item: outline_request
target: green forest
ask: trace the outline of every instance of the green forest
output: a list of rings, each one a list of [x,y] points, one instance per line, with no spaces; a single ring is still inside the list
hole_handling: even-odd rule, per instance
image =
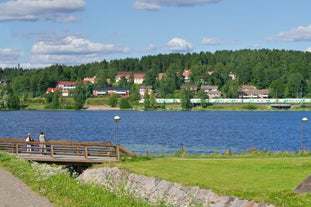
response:
[[[131,94],[137,94],[138,86],[134,85],[133,81],[121,81],[115,85],[115,78],[117,72],[124,71],[136,73],[141,72],[145,72],[145,79],[143,85],[153,87],[154,95],[157,98],[179,98],[184,94],[188,94],[180,89],[185,82],[182,73],[184,69],[191,69],[190,84],[195,84],[199,89],[201,85],[216,85],[222,93],[224,98],[237,98],[242,85],[253,85],[260,89],[268,89],[270,98],[294,98],[311,97],[311,53],[307,52],[287,50],[272,50],[268,49],[252,50],[247,49],[238,51],[226,50],[213,52],[160,54],[152,56],[144,56],[140,58],[134,58],[118,59],[71,66],[56,64],[48,67],[37,69],[9,68],[0,68],[0,108],[17,108],[25,98],[33,98],[40,97],[52,102],[53,98],[58,99],[60,95],[51,95],[47,96],[45,92],[48,87],[55,87],[58,81],[80,81],[87,77],[92,77],[96,76],[96,81],[94,85],[78,85],[74,93],[76,103],[80,96],[81,100],[78,109],[86,98],[91,97],[92,87],[104,87],[108,86],[107,78],[114,87],[126,87],[130,88]],[[233,81],[229,76],[230,73],[234,73],[238,77]],[[160,81],[158,78],[158,73],[165,73],[164,77]],[[200,93],[196,94],[189,94],[192,96],[200,96]],[[136,100],[140,98],[137,96],[131,99]]]

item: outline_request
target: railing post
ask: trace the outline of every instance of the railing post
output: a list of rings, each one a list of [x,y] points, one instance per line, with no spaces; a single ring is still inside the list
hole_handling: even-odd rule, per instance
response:
[[[15,146],[16,154],[17,156],[18,154],[19,142],[18,144],[17,142]]]
[[[84,146],[84,157],[87,158],[88,156],[88,150],[87,146]]]
[[[51,144],[50,147],[50,157],[54,158],[53,157],[54,153],[53,147],[53,144]]]
[[[121,145],[117,144],[116,145],[116,152],[117,160],[120,161],[120,155],[119,146]]]

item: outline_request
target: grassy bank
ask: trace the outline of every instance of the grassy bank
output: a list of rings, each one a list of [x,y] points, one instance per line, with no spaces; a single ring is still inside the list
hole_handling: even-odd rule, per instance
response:
[[[141,157],[136,160],[127,160],[118,165],[118,166],[135,173],[159,178],[189,186],[198,186],[202,188],[211,189],[216,193],[220,195],[225,195],[236,196],[242,199],[253,200],[259,201],[263,200],[280,207],[297,206],[306,207],[311,206],[311,194],[298,195],[292,190],[310,174],[311,170],[311,158],[309,154],[297,154],[283,155],[281,154],[265,156],[256,154],[245,157],[233,156],[229,158],[225,156],[221,157],[197,158],[165,157],[161,158]],[[53,173],[51,168],[44,170],[38,168],[36,164],[31,164],[5,153],[0,153],[0,167],[3,167],[10,171],[17,177],[21,179],[35,191],[51,200],[55,206],[149,206],[146,203],[132,199],[124,195],[120,197],[95,185],[93,186],[80,183],[66,171]]]
[[[226,195],[237,196],[241,198],[250,200],[254,199],[258,201],[263,200],[274,204],[278,206],[304,206],[302,207],[311,206],[311,194],[299,195],[293,192],[293,189],[311,173],[311,157],[293,157],[283,158],[279,157],[261,158],[254,156],[251,158],[208,158],[203,159],[187,158],[161,158],[144,161],[123,163],[122,166],[130,171],[140,174],[144,174],[148,176],[159,177],[166,180],[183,184],[183,185],[196,186],[203,188],[211,189],[219,195]]]
[[[54,206],[61,207],[75,206],[76,207],[84,207],[88,206],[97,207],[113,207],[117,206],[124,207],[135,206],[142,207],[149,207],[150,205],[142,201],[135,200],[125,195],[119,195],[117,196],[111,192],[102,189],[101,187],[93,185],[87,185],[79,182],[65,170],[59,167],[34,163],[32,164],[5,153],[0,152],[0,167],[4,168],[11,172],[25,183],[34,191],[47,198],[52,202]]]

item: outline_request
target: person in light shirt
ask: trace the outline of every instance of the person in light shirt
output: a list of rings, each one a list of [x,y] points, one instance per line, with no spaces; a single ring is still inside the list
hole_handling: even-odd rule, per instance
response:
[[[32,151],[30,142],[33,141],[34,141],[30,133],[29,132],[25,140],[27,142],[26,146],[27,152],[31,152]]]
[[[41,153],[44,154],[46,153],[46,144],[39,144],[40,150]],[[39,136],[39,141],[44,143],[45,141],[45,136],[43,132],[41,132]]]

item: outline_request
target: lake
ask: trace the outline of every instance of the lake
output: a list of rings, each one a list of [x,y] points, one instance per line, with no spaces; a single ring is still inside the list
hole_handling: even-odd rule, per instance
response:
[[[0,111],[0,122],[1,126],[0,137],[5,138],[25,138],[29,131],[36,140],[42,130],[45,134],[47,139],[77,141],[107,141],[116,142],[116,130],[118,142],[122,145],[138,153],[143,154],[147,151],[151,154],[170,154],[181,150],[182,145],[186,147],[187,153],[204,154],[211,153],[216,151],[222,153],[229,149],[236,153],[245,151],[250,148],[273,151],[290,151],[295,152],[301,149],[302,140],[308,150],[311,149],[311,121],[303,124],[301,120],[304,117],[311,117],[311,112],[307,111]],[[122,119],[116,124],[113,118],[117,115]]]

